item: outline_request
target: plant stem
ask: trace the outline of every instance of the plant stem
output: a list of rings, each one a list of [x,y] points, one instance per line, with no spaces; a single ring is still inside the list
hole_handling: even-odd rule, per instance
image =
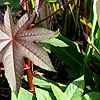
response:
[[[100,56],[100,52],[96,46],[91,42],[92,43],[89,43],[97,52]]]
[[[26,68],[26,64],[24,70],[26,70],[30,68],[30,67],[27,66]],[[0,67],[0,71],[1,69],[2,71],[6,69],[2,67]]]
[[[96,50],[99,55],[100,55],[100,51],[98,49],[90,40],[89,36],[84,32],[83,33],[84,37],[87,42]]]
[[[33,94],[35,94],[34,84],[32,74],[30,65],[30,60],[28,58],[28,66],[25,67],[30,67],[28,70],[27,68],[27,75],[28,81],[30,88],[30,92]]]
[[[27,0],[26,3],[27,12],[29,15],[29,2]]]
[[[38,22],[34,24],[33,23],[33,27],[37,25],[46,20],[57,13],[61,10],[63,9],[61,8],[60,8],[48,16]],[[73,0],[71,0],[62,6],[64,7],[62,8],[64,8],[70,4]]]

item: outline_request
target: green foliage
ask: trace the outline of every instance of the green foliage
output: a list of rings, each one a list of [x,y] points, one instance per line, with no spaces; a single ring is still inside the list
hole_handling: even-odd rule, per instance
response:
[[[53,94],[48,91],[38,88],[35,88],[36,92],[36,94],[37,100],[56,100]]]
[[[28,91],[22,88],[21,88],[17,99],[16,96],[12,90],[12,95],[11,100],[37,100],[35,95],[33,95]]]
[[[84,88],[85,84],[84,80],[84,76],[81,77],[75,80],[71,83],[70,83],[65,92],[66,98],[66,100],[81,100],[83,92],[84,92]]]
[[[18,12],[20,9],[19,1],[21,0],[0,0],[0,5],[6,5],[7,6],[8,5],[13,7],[13,12],[12,10],[13,14]]]
[[[84,95],[83,99],[81,100],[100,100],[100,93],[96,92],[91,92],[89,93]]]
[[[36,42],[43,47],[44,47],[44,49],[50,53],[52,52],[51,48],[53,47],[51,46],[58,47],[68,47],[68,45],[63,41],[58,38],[55,37],[59,37],[57,36],[61,34],[57,34],[57,35],[53,37],[48,40],[40,41],[42,42]]]
[[[52,39],[45,41],[42,42],[42,41],[38,43],[42,46],[45,47],[47,51],[51,51],[52,52],[61,60],[67,65],[68,65],[69,68],[73,70],[71,71],[77,72],[75,73],[80,73],[82,64],[82,55],[79,48],[77,43],[73,42],[59,34],[55,39],[52,38]],[[55,42],[53,42],[51,41],[55,40]],[[62,41],[64,42],[61,42]],[[72,62],[74,63],[71,63]]]
[[[51,16],[51,20],[54,21],[52,25],[54,30],[60,30],[59,34],[47,40],[40,41],[36,41],[36,43],[43,47],[50,55],[52,59],[52,61],[55,60],[52,56],[53,56],[58,60],[52,63],[57,63],[53,65],[57,71],[56,75],[53,78],[57,81],[53,81],[47,78],[43,77],[44,78],[33,77],[35,88],[36,95],[34,95],[27,91],[24,86],[20,89],[19,94],[17,99],[15,95],[12,90],[11,96],[12,100],[64,100],[100,100],[100,56],[93,46],[94,44],[100,52],[100,0],[73,0],[72,2],[68,7],[64,8],[65,10],[58,13],[52,18]],[[15,19],[19,20],[19,19],[25,12],[22,7],[19,3],[20,0],[0,0],[1,10],[4,13],[6,6],[7,5],[14,8],[12,10],[13,14],[17,13],[18,11],[22,10],[22,13],[15,17]],[[44,6],[49,3],[52,7],[53,12],[60,8],[60,6],[56,1],[58,0],[48,0],[44,2],[44,0],[41,3],[38,0],[37,5],[39,6],[37,9],[37,14],[38,14],[41,7]],[[85,41],[83,36],[83,32],[86,32],[90,39],[90,41],[93,45],[90,44]],[[29,3],[30,11],[35,10],[34,0],[29,0]],[[44,26],[42,22],[36,26],[35,27],[39,29]],[[62,73],[64,77],[59,78],[59,73],[61,74]],[[27,82],[27,77],[25,74],[24,78]],[[5,82],[4,78],[0,83],[2,83],[1,84]],[[37,23],[38,19],[37,17],[34,22]],[[65,79],[64,83],[63,81],[62,83],[61,79]],[[64,5],[66,1],[64,0],[63,3]],[[38,1],[41,4],[41,5],[38,5]],[[32,44],[30,49],[33,47]],[[77,43],[82,43],[81,45]],[[63,70],[65,72],[62,72],[62,68]],[[4,9],[2,8],[4,5]],[[46,10],[45,13],[47,13]],[[71,0],[66,0],[69,1]],[[58,81],[60,82],[55,82]]]
[[[86,93],[84,96],[83,92],[84,94],[84,89],[85,85],[84,76],[83,76],[79,78],[70,83],[64,92],[62,90],[57,84],[58,83],[54,84],[56,83],[46,78],[40,78],[34,77],[34,81],[35,87],[36,96],[34,95],[33,95],[27,91],[25,89],[21,88],[19,94],[18,99],[16,99],[16,97],[14,93],[12,91],[12,100],[23,100],[23,99],[26,100],[28,99],[33,100],[99,100],[100,93],[98,92],[92,92]],[[48,91],[46,88],[47,86],[45,85],[49,85],[51,87],[51,91],[50,88]],[[38,82],[38,84],[35,83]]]

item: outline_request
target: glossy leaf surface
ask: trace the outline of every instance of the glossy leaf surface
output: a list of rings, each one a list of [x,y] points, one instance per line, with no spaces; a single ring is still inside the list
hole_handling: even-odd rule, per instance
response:
[[[64,93],[66,96],[66,100],[81,100],[82,99],[82,95],[84,91],[84,87],[85,83],[84,80],[84,76],[81,77],[75,80],[71,83],[69,85]]]
[[[56,100],[53,94],[48,91],[38,88],[35,88],[37,100]]]
[[[23,88],[21,88],[19,92],[19,95],[17,99],[16,96],[12,90],[11,99],[12,100],[37,100],[35,95],[34,95],[28,91]]]

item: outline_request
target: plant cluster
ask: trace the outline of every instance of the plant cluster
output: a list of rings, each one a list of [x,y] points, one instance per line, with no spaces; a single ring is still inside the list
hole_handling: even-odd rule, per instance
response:
[[[3,0],[0,3],[1,12],[0,10],[0,62],[2,62],[0,68],[0,87],[1,89],[3,84],[8,82],[9,86],[11,90],[11,100],[100,100],[100,6],[100,0],[69,0],[67,1],[55,0]],[[4,100],[1,91],[0,95],[1,99]],[[5,77],[4,77],[2,73],[5,73]],[[49,30],[45,28],[48,26]],[[48,53],[51,57],[49,59]],[[7,82],[5,81],[7,78]],[[5,97],[6,99],[6,93]]]

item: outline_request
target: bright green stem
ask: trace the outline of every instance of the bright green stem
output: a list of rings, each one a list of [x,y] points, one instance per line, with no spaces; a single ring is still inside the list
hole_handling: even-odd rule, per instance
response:
[[[54,2],[53,5],[54,11],[56,11],[57,10]]]
[[[34,7],[34,0],[31,0],[32,6],[33,9]]]

